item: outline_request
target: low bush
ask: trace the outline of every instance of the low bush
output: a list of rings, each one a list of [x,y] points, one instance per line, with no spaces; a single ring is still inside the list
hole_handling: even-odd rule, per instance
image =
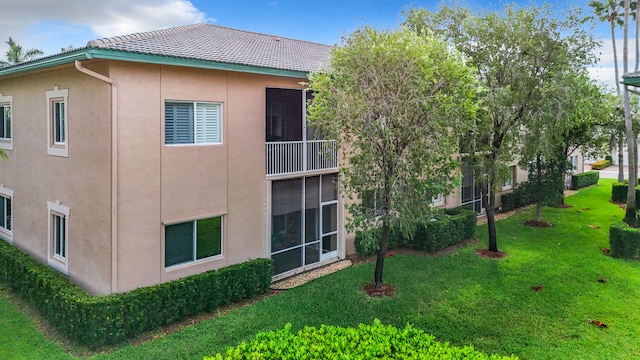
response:
[[[477,218],[477,213],[467,208],[452,208],[454,209],[438,210],[433,212],[432,217],[416,221],[416,230],[413,236],[409,238],[402,235],[398,229],[391,229],[388,249],[393,249],[399,246],[422,250],[429,252],[434,252],[459,243],[463,241],[474,237],[475,233]],[[379,245],[381,237],[381,230],[378,226],[366,230],[356,232],[355,247],[357,255],[361,257],[367,256],[376,253],[379,249]]]
[[[214,357],[205,357],[205,360],[274,359],[387,359],[395,358],[402,359],[489,359],[493,360],[508,359],[517,359],[515,355],[510,356],[488,355],[475,350],[470,345],[460,348],[444,343],[437,342],[434,336],[408,325],[403,329],[399,329],[390,325],[384,326],[377,318],[372,326],[360,324],[357,328],[347,328],[323,325],[319,328],[307,327],[295,334],[291,331],[291,324],[286,324],[284,329],[259,333],[253,341],[243,343],[226,351],[226,355],[218,354]]]
[[[273,271],[271,259],[258,259],[152,286],[137,289],[129,292],[102,296],[90,296],[57,271],[37,261],[11,244],[0,240],[0,279],[26,299],[64,335],[80,343],[94,348],[106,344],[113,344],[155,328],[181,320],[204,311],[210,311],[220,306],[250,298],[268,292]]]
[[[612,162],[610,160],[606,159],[604,160],[602,160],[594,162],[591,165],[591,169],[596,170],[600,170],[608,167],[611,166]]]
[[[598,183],[599,177],[599,172],[595,171],[590,171],[582,173],[573,174],[571,178],[571,189],[574,190],[578,190],[578,189],[593,185]]]
[[[636,258],[640,257],[640,228],[635,228],[629,227],[625,222],[618,222],[611,225],[609,231],[609,239],[611,250],[611,256],[618,258]]]
[[[500,211],[505,212],[525,206],[531,204],[535,202],[535,197],[531,194],[530,187],[528,182],[521,183],[515,188],[510,192],[501,194],[501,204]]]
[[[628,185],[628,180],[625,180],[625,182],[614,182],[612,185],[611,201],[617,203],[626,203],[627,199]],[[638,206],[640,203],[640,185],[636,187],[636,205]],[[640,184],[640,180],[638,183]]]
[[[605,160],[607,160],[611,162],[612,164],[613,160],[613,157],[610,155],[606,155],[605,158]]]

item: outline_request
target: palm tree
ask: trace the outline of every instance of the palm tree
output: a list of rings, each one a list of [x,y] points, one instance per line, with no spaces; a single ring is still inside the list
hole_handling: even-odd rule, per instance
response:
[[[6,54],[7,61],[1,61],[2,66],[14,65],[17,64],[34,59],[36,57],[44,54],[42,50],[36,49],[31,49],[24,51],[21,45],[17,44],[10,36],[9,40],[5,42],[9,45],[9,49]]]
[[[619,98],[621,93],[620,89],[618,63],[616,46],[615,29],[616,26],[622,26],[624,23],[623,12],[620,11],[622,7],[620,3],[616,0],[605,0],[603,1],[593,0],[588,3],[589,6],[593,8],[596,15],[600,21],[605,21],[610,24],[614,61],[616,91]],[[618,165],[619,169],[618,174],[618,181],[623,183],[624,179],[623,146],[623,133],[621,130],[618,134],[617,145],[618,143]]]

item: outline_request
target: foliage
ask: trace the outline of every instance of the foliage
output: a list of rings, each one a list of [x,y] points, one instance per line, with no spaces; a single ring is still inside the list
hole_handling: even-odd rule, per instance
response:
[[[6,56],[7,61],[0,61],[0,67],[4,66],[13,65],[28,61],[33,59],[43,54],[42,50],[36,49],[23,50],[22,46],[18,44],[10,37],[6,42],[9,46],[9,50],[7,51]]]
[[[436,341],[434,336],[408,324],[403,330],[390,325],[384,326],[379,319],[375,319],[373,325],[359,324],[358,328],[347,328],[323,325],[319,328],[306,327],[295,334],[292,330],[291,324],[287,324],[282,330],[259,333],[254,340],[242,343],[235,347],[228,349],[225,356],[218,354],[214,357],[205,357],[206,360],[228,360],[254,358],[265,359],[335,359],[339,358],[358,359],[387,359],[391,358],[410,359],[446,359],[450,360],[463,359],[518,359],[514,356],[486,355],[475,350],[470,345],[460,348]]]
[[[349,197],[364,199],[373,195],[375,207],[367,206],[364,202],[354,201],[349,205],[347,229],[351,231],[362,230],[380,222],[382,231],[374,280],[376,286],[381,285],[384,258],[388,245],[390,228],[395,227],[405,234],[413,233],[416,219],[426,216],[431,212],[430,203],[434,196],[448,193],[459,180],[456,174],[457,160],[451,155],[457,152],[459,135],[467,131],[477,108],[475,97],[477,88],[473,69],[466,65],[467,61],[445,42],[427,34],[420,36],[405,29],[393,31],[378,31],[369,27],[363,27],[344,39],[332,52],[330,65],[323,70],[310,75],[310,86],[314,93],[314,99],[309,108],[309,123],[321,129],[324,136],[338,140],[347,165],[342,170],[342,191]]]
[[[475,234],[477,219],[477,213],[471,210],[463,208],[456,208],[436,211],[429,216],[416,221],[416,230],[411,236],[405,236],[396,228],[391,229],[389,244],[389,249],[393,249],[399,246],[421,250],[432,253],[473,238]],[[361,257],[371,255],[379,250],[381,231],[379,226],[356,232],[355,245],[356,253]]]
[[[594,170],[601,170],[610,166],[611,166],[611,160],[607,159],[603,160],[600,160],[592,163],[591,165],[591,169]]]
[[[629,187],[628,180],[624,182],[615,182],[612,184],[611,201],[617,203],[626,203],[628,191],[628,185]],[[640,200],[640,186],[636,186],[636,204],[639,205],[638,203]]]
[[[640,257],[640,228],[634,228],[623,222],[612,223],[609,229],[609,240],[611,248],[611,256],[618,258],[636,258]]]
[[[532,193],[532,189],[528,182],[522,182],[515,188],[510,192],[501,194],[501,201],[500,212],[507,212],[511,210],[523,207],[531,204],[535,202],[536,200]]]
[[[544,159],[538,154],[535,161],[530,162],[528,168],[529,179],[528,181],[529,193],[536,203],[536,221],[542,221],[542,209],[543,205],[554,206],[562,203],[565,186],[564,181],[564,174],[569,165],[564,156],[556,157],[552,155]]]
[[[531,209],[498,222],[503,250],[509,254],[503,260],[487,260],[476,255],[479,245],[470,245],[440,256],[413,256],[398,254],[387,259],[388,280],[398,290],[395,297],[372,298],[363,293],[362,286],[370,282],[374,263],[362,263],[242,307],[220,310],[217,316],[169,333],[161,331],[149,335],[147,341],[139,341],[95,354],[94,360],[155,359],[160,360],[197,359],[225,352],[228,348],[253,339],[258,332],[279,330],[290,322],[294,333],[308,326],[319,327],[323,324],[344,327],[357,327],[359,323],[370,324],[377,318],[383,323],[402,328],[409,324],[456,346],[474,345],[475,349],[484,353],[513,354],[528,360],[557,359],[599,360],[604,359],[636,359],[640,357],[636,328],[640,322],[640,262],[619,260],[602,254],[599,247],[609,247],[608,226],[623,219],[624,211],[609,201],[612,179],[601,179],[599,185],[585,188],[565,200],[573,208],[551,208],[546,214],[555,226],[548,228],[534,228],[521,225],[534,214]],[[44,348],[48,345],[36,337],[26,336],[11,342],[0,341],[0,354],[11,354],[15,358],[38,358],[18,351],[23,347]],[[476,233],[481,244],[487,241],[486,225],[481,225]],[[595,319],[609,323],[608,330],[595,327],[586,320]],[[17,326],[1,316],[0,325],[12,329]],[[530,288],[535,285],[543,285],[539,293]],[[26,325],[37,331],[34,322]],[[69,351],[57,346],[58,352]],[[68,355],[68,360],[80,357]],[[598,282],[602,277],[607,283]]]
[[[589,172],[580,173],[572,175],[571,180],[571,184],[570,188],[573,190],[581,189],[582,188],[593,185],[598,183],[599,179],[599,172],[595,171],[587,171]]]
[[[93,347],[115,343],[142,333],[205,311],[211,311],[220,306],[250,298],[268,291],[271,281],[272,267],[271,260],[259,259],[191,276],[149,287],[140,288],[129,292],[104,296],[90,296],[57,271],[37,261],[10,244],[0,240],[0,279],[26,299],[64,335],[80,343]]]
[[[485,90],[482,94],[483,108],[479,113],[472,135],[471,155],[476,154],[474,161],[479,167],[476,173],[486,177],[490,191],[486,209],[487,213],[490,251],[498,252],[495,219],[496,194],[500,189],[503,179],[502,169],[520,153],[523,131],[526,136],[531,129],[530,124],[542,124],[535,119],[549,119],[550,102],[565,98],[564,86],[556,86],[559,78],[570,79],[566,74],[582,74],[598,59],[594,51],[599,43],[588,30],[579,9],[572,9],[562,15],[548,7],[539,8],[534,6],[525,8],[507,5],[500,11],[485,12],[477,14],[467,8],[440,6],[438,13],[423,9],[408,10],[406,23],[418,32],[427,29],[447,40],[467,57],[478,70],[478,76]]]

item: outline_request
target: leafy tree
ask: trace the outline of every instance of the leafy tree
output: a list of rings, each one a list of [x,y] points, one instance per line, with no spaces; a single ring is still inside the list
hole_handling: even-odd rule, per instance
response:
[[[408,10],[406,23],[417,31],[431,30],[457,47],[478,70],[478,76],[484,88],[483,97],[483,109],[479,114],[474,130],[476,141],[477,161],[481,173],[485,174],[489,189],[488,200],[486,208],[489,237],[488,250],[498,252],[495,222],[496,193],[500,190],[503,180],[503,168],[516,157],[521,146],[521,132],[526,131],[528,123],[543,110],[545,99],[557,96],[548,91],[556,91],[548,85],[556,80],[559,73],[571,68],[584,67],[595,62],[594,50],[597,43],[585,28],[584,19],[578,9],[569,10],[567,14],[558,14],[547,7],[519,8],[507,5],[501,12],[482,12],[477,15],[467,8],[441,6],[437,13],[422,9]]]
[[[9,45],[9,49],[6,54],[7,61],[2,61],[1,64],[3,66],[13,65],[17,64],[34,59],[36,57],[44,54],[41,50],[37,49],[31,49],[24,51],[21,45],[17,44],[10,36],[9,40],[5,42]]]
[[[363,27],[344,39],[332,52],[330,65],[325,69],[310,76],[310,87],[314,92],[314,99],[309,108],[309,118],[311,125],[319,127],[325,135],[338,140],[347,166],[342,168],[342,192],[362,200],[373,195],[376,201],[353,200],[347,207],[349,214],[347,228],[351,231],[376,226],[381,226],[381,236],[374,277],[374,285],[379,288],[383,283],[383,268],[391,228],[396,228],[408,235],[414,231],[416,220],[429,214],[431,199],[439,194],[446,194],[458,182],[456,153],[459,135],[467,131],[477,107],[475,100],[477,85],[474,75],[475,71],[466,65],[466,60],[445,42],[426,34],[420,36],[410,30],[378,31],[370,27]]]

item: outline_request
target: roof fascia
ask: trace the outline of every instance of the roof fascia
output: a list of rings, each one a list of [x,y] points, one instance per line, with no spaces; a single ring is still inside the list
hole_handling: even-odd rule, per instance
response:
[[[204,60],[183,58],[160,55],[135,53],[116,50],[95,48],[87,48],[70,53],[67,53],[7,68],[0,68],[0,76],[16,74],[71,63],[76,60],[97,59],[101,59],[166,65],[239,72],[297,78],[307,78],[309,72],[268,68],[246,65],[235,64],[216,62]]]
[[[624,80],[620,82],[622,83],[622,84],[636,87],[640,87],[640,77],[627,77],[622,79]]]

